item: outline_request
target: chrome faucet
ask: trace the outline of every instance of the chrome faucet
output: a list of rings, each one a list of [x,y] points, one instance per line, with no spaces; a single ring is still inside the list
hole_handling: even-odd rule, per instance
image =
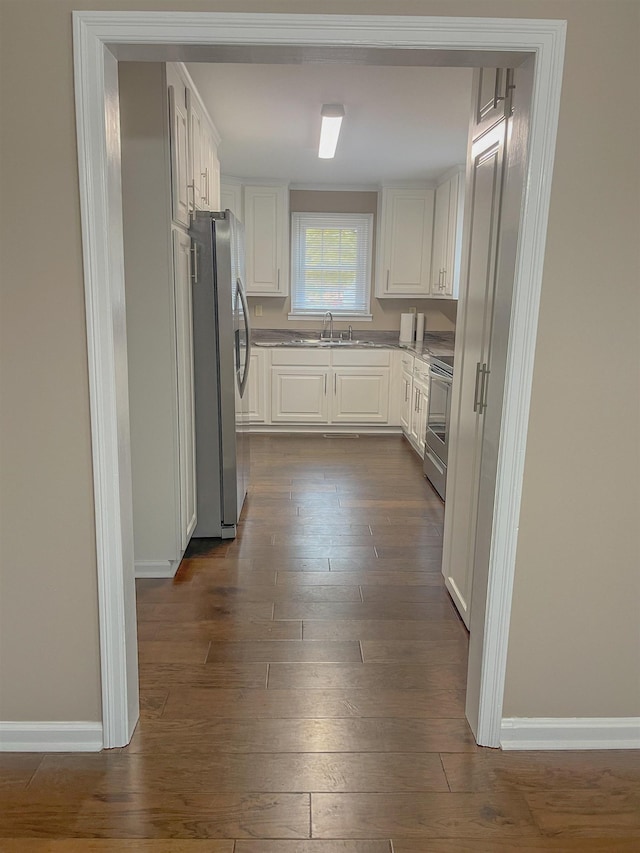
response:
[[[349,324],[348,327],[348,339],[349,341],[353,340],[353,328],[351,324]]]
[[[327,319],[329,322],[329,340],[333,340],[333,316],[331,312],[327,311],[324,316],[323,321],[323,326],[322,331],[320,336],[321,340],[326,338],[326,333]]]

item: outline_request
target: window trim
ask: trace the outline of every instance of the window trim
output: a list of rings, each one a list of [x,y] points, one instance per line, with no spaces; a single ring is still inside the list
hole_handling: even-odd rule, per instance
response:
[[[373,296],[373,277],[374,231],[375,223],[374,214],[365,212],[361,213],[350,211],[346,212],[332,211],[291,211],[291,220],[290,263],[291,267],[290,282],[290,303],[291,309],[288,315],[289,320],[319,319],[323,317],[330,310],[336,321],[354,321],[371,322],[373,318],[371,303]],[[345,313],[339,313],[327,306],[326,310],[321,310],[309,312],[294,310],[294,294],[297,283],[295,272],[294,255],[296,246],[294,238],[295,229],[293,224],[295,216],[322,219],[333,217],[331,216],[352,218],[361,222],[366,221],[369,229],[369,249],[366,261],[366,310],[362,313],[355,312]]]

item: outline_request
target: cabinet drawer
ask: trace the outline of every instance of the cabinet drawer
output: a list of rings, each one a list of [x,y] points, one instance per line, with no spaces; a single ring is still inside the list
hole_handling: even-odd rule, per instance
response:
[[[281,365],[290,366],[300,365],[301,366],[330,366],[330,352],[328,349],[282,348],[274,348],[271,352],[271,363],[275,366]]]
[[[428,384],[429,378],[429,368],[427,364],[423,362],[416,360],[413,371],[413,375],[415,380],[421,381]]]
[[[371,350],[350,350],[332,349],[332,364],[335,366],[344,366],[348,367],[353,366],[389,366],[391,354],[390,350],[377,349]]]
[[[413,369],[414,361],[414,355],[406,352],[401,352],[401,360],[402,368],[410,373]]]

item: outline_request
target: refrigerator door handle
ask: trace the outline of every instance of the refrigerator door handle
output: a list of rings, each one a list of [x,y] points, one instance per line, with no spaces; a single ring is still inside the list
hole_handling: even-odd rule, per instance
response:
[[[249,320],[249,308],[241,279],[238,277],[236,283],[238,293],[242,302],[247,344],[247,349],[244,370],[239,389],[241,398],[243,396],[248,380],[250,363],[251,349],[251,332]],[[238,349],[237,355],[238,361],[240,365],[239,337],[236,342]]]

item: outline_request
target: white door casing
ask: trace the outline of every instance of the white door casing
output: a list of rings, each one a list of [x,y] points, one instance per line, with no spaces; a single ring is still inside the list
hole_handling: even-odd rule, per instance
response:
[[[554,20],[430,17],[160,12],[81,12],[73,12],[75,88],[88,351],[97,555],[104,746],[119,747],[129,742],[138,717],[136,628],[133,586],[133,546],[124,310],[124,266],[121,217],[119,123],[116,55],[135,59],[137,50],[160,61],[168,59],[168,45],[193,45],[295,45],[425,50],[452,52],[451,65],[458,51],[475,54],[474,65],[499,64],[500,54],[522,52],[536,55],[525,197],[523,203],[514,288],[494,512],[481,673],[482,685],[476,738],[481,745],[499,746],[509,623],[535,345],[560,98],[566,21]]]

